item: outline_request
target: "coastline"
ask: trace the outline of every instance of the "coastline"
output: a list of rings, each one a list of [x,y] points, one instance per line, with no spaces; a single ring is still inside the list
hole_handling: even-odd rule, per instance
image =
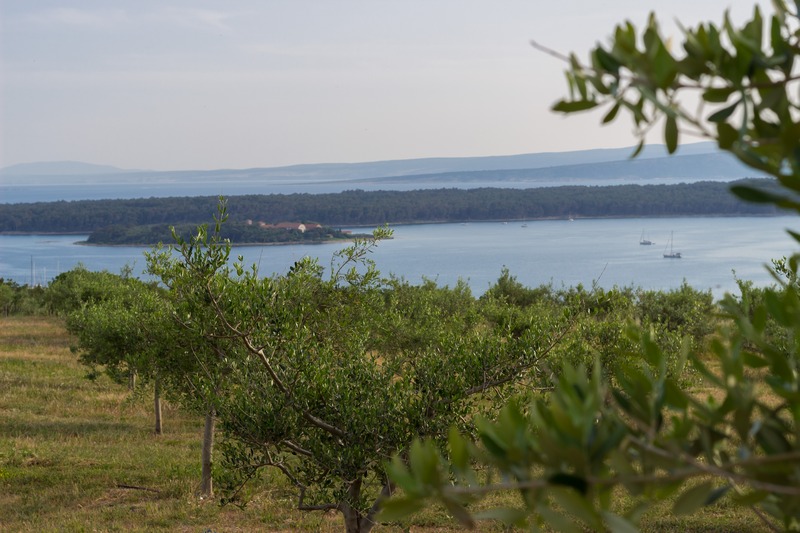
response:
[[[359,238],[368,238],[372,236],[367,234],[362,234],[346,238],[338,239],[303,241],[269,242],[244,242],[246,243],[231,242],[230,245],[234,247],[247,247],[297,245],[320,245],[339,242],[351,242]],[[72,244],[83,246],[98,247],[139,248],[157,246],[162,243],[118,244],[90,243],[87,241],[77,241]]]
[[[764,257],[783,257],[799,248],[785,229],[798,226],[798,216],[788,215],[777,217],[683,217],[664,219],[567,220],[530,222],[527,228],[520,228],[520,223],[444,224],[394,226],[395,238],[380,245],[374,257],[382,272],[390,272],[416,282],[428,278],[453,287],[462,278],[479,295],[497,280],[501,267],[506,264],[522,283],[532,286],[550,282],[572,286],[578,283],[591,284],[601,271],[603,288],[632,283],[649,287],[677,288],[685,278],[694,287],[711,289],[720,297],[724,291],[736,289],[731,270],[740,278],[767,284],[774,279],[764,273]],[[139,276],[144,267],[142,253],[153,248],[129,246],[74,246],[74,241],[85,240],[84,236],[1,237],[3,262],[1,276],[22,284],[30,283],[35,269],[37,280],[49,279],[81,262],[92,270],[116,272],[130,263]],[[333,252],[351,245],[347,243],[324,246],[236,246],[231,256],[243,255],[247,264],[261,264],[264,272],[282,272],[303,256],[319,257],[325,265]],[[669,261],[661,257],[665,239],[674,229],[676,248],[684,254],[682,261]],[[639,239],[644,228],[656,242],[656,246],[639,246]]]
[[[404,221],[388,222],[380,224],[339,224],[339,226],[354,228],[373,228],[385,225],[389,227],[396,226],[442,224],[497,223],[530,223],[538,221],[571,220],[613,220],[636,219],[705,218],[773,218],[794,214],[790,210],[771,213],[729,213],[689,215],[685,214],[667,215],[624,215],[584,216],[577,214],[570,217],[540,217],[497,219],[469,219]],[[20,231],[0,231],[0,235],[7,236],[31,236],[40,235],[45,236],[86,235],[92,232],[74,232]],[[271,244],[277,245],[290,244],[322,244],[346,239],[332,239],[325,241],[300,241],[273,243],[231,243],[237,246],[261,246]],[[155,244],[134,244],[128,245],[92,244],[77,240],[76,245],[81,243],[92,246],[152,246]]]

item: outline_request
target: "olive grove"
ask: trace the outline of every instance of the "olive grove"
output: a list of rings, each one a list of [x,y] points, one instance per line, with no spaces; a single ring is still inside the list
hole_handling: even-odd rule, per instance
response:
[[[477,318],[472,296],[464,286],[451,290],[431,284],[415,287],[402,280],[383,279],[368,256],[377,242],[391,233],[379,227],[371,239],[359,239],[333,256],[328,272],[314,260],[299,260],[287,274],[267,276],[229,260],[230,246],[218,233],[227,216],[223,202],[214,228],[201,227],[195,236],[174,248],[157,250],[149,255],[149,270],[163,280],[181,335],[206,351],[199,359],[204,373],[221,376],[213,386],[198,373],[184,373],[186,380],[197,380],[218,420],[227,500],[236,500],[240,488],[263,468],[272,467],[284,474],[297,489],[298,509],[341,512],[347,531],[369,531],[375,524],[375,515],[395,485],[386,477],[384,465],[394,453],[405,454],[414,437],[425,436],[442,443],[451,424],[467,429],[476,405],[492,412],[516,385],[532,379],[530,370],[552,350],[560,336],[569,329],[569,314],[543,313],[512,335]]]

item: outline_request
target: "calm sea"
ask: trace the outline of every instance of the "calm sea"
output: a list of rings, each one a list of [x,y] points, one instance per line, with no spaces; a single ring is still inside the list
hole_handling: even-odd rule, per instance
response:
[[[711,289],[717,298],[727,291],[735,291],[735,277],[765,285],[773,281],[764,267],[771,259],[798,252],[798,245],[785,233],[787,228],[800,229],[800,217],[739,217],[628,219],[589,219],[495,223],[439,224],[394,226],[394,239],[381,243],[372,257],[382,272],[397,275],[415,283],[427,278],[452,287],[460,278],[468,283],[476,295],[482,294],[498,277],[504,265],[524,284],[530,286],[551,283],[557,287],[597,283],[604,287],[633,285],[649,289],[675,289],[685,280],[696,289]],[[87,236],[18,236],[0,235],[0,277],[23,283],[45,283],[58,274],[81,263],[90,269],[117,272],[129,264],[138,275],[145,269],[144,247],[93,247],[74,244]],[[258,264],[262,274],[282,273],[303,256],[317,257],[327,268],[333,254],[342,244],[237,247],[232,256],[243,255],[247,264]],[[682,259],[664,259],[663,254],[671,234],[675,251],[681,251]],[[650,247],[638,244],[642,234],[656,243]]]

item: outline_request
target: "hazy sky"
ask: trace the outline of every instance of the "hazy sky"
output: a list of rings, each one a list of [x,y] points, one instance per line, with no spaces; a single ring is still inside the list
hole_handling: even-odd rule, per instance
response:
[[[595,42],[606,40],[615,23],[628,19],[641,24],[652,9],[667,23],[664,29],[676,34],[675,17],[690,25],[704,19],[719,22],[726,7],[738,20],[752,12],[753,0],[317,0],[94,0],[0,0],[0,167],[24,162],[70,160],[158,170],[236,168],[329,162],[348,162],[427,157],[497,155],[635,145],[628,123],[600,128],[600,114],[564,118],[548,111],[551,104],[566,93],[562,63],[528,45],[531,39],[561,51],[576,51],[582,58]]]

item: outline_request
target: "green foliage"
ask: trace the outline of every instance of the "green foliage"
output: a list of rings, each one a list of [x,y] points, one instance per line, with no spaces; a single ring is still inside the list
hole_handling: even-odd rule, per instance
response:
[[[478,424],[478,445],[459,436],[450,446],[451,460],[445,461],[431,446],[412,448],[411,466],[423,461],[412,454],[426,454],[426,468],[435,469],[439,474],[420,473],[395,462],[390,472],[405,496],[397,503],[386,504],[391,517],[435,499],[446,505],[462,505],[488,492],[518,490],[523,504],[518,508],[495,511],[474,518],[500,518],[514,525],[548,524],[560,530],[615,530],[623,523],[632,530],[647,503],[677,494],[673,511],[685,514],[713,502],[730,491],[742,505],[760,504],[763,513],[769,514],[788,527],[797,521],[798,484],[798,463],[798,443],[792,435],[797,424],[798,385],[795,365],[757,334],[751,337],[764,355],[742,351],[742,331],[759,329],[733,306],[728,308],[739,327],[711,347],[721,367],[720,373],[710,370],[703,358],[692,352],[689,361],[707,378],[707,385],[719,392],[704,398],[693,397],[669,374],[668,359],[650,336],[633,333],[644,360],[617,369],[614,385],[602,379],[598,368],[587,379],[585,369],[566,367],[550,399],[539,398],[525,411],[512,404],[495,420]],[[776,407],[746,374],[764,368],[770,395],[781,398]],[[625,490],[637,505],[629,510],[615,507],[614,490]],[[501,482],[480,485],[475,480],[482,479],[475,465],[500,474]],[[797,330],[800,317],[795,311],[783,322]],[[463,509],[453,515],[469,526],[473,518]],[[798,310],[796,293],[785,300]],[[698,485],[690,482],[695,479],[711,479]]]
[[[676,373],[684,342],[688,339],[694,346],[703,346],[713,330],[713,322],[718,312],[710,292],[697,291],[684,283],[680,289],[665,292],[619,287],[607,290],[597,287],[590,290],[580,286],[556,290],[551,286],[545,285],[532,289],[522,286],[505,268],[499,280],[481,299],[481,312],[488,324],[512,338],[518,338],[542,315],[564,316],[570,324],[546,359],[536,370],[540,378],[539,387],[550,386],[545,376],[556,377],[563,362],[592,369],[594,359],[599,360],[601,372],[611,378],[615,368],[627,361],[635,361],[641,358],[627,332],[629,324],[636,323],[652,332],[670,359],[669,372]]]
[[[592,371],[575,364],[565,366],[551,395],[537,398],[528,406],[510,403],[496,419],[479,421],[477,442],[457,433],[451,434],[447,458],[430,441],[413,444],[407,464],[396,457],[387,468],[403,495],[385,505],[386,518],[398,519],[436,500],[468,528],[479,518],[499,520],[509,525],[537,528],[544,525],[559,531],[634,531],[645,508],[671,497],[674,515],[689,514],[722,498],[749,509],[771,530],[800,529],[800,372],[800,292],[796,281],[800,256],[775,262],[777,286],[760,290],[740,281],[741,298],[727,297],[707,354],[700,352],[714,312],[710,296],[685,286],[665,294],[638,291],[635,312],[641,326],[625,330],[636,357],[622,359],[613,368],[613,378],[604,376],[602,353],[595,356]],[[690,131],[712,139],[752,168],[774,175],[781,188],[767,192],[747,186],[734,186],[734,192],[744,199],[800,211],[800,137],[795,60],[800,53],[800,4],[775,0],[772,21],[765,23],[758,8],[741,28],[734,27],[726,15],[723,25],[704,24],[684,31],[683,52],[672,52],[653,15],[641,35],[631,23],[618,26],[609,45],[598,45],[591,53],[591,66],[583,66],[574,55],[569,57],[569,97],[553,107],[564,114],[607,106],[604,124],[628,113],[642,139],[650,128],[661,122],[668,151],[675,152],[682,135]],[[520,495],[520,505],[473,515],[466,506],[490,493],[512,490]],[[703,396],[690,393],[679,382],[687,362],[703,380]],[[698,90],[711,111],[683,107],[680,98],[688,90]],[[615,295],[599,294],[597,303],[588,306],[601,314],[617,308]],[[677,334],[689,336],[676,358],[669,339]],[[615,505],[619,491],[625,491],[634,505],[626,509]],[[606,346],[615,339],[601,332],[597,345]]]
[[[718,311],[714,303],[710,290],[702,291],[693,288],[684,281],[679,288],[666,291],[638,291],[636,297],[636,319],[644,326],[648,327],[652,326],[682,336],[688,336],[696,346],[700,347],[699,343],[713,331],[715,319]]]
[[[3,279],[0,279],[0,310],[3,316],[9,316],[14,310],[14,304],[15,296],[18,290],[19,285],[12,281],[7,281]]]
[[[516,277],[511,274],[508,268],[504,266],[498,279],[484,294],[481,299],[485,300],[490,299],[496,299],[515,306],[522,307],[526,307],[551,296],[553,287],[545,285],[537,288],[530,288],[526,287],[519,282]]]
[[[118,383],[129,380],[135,374],[148,381],[155,373],[151,352],[163,343],[164,311],[158,306],[164,298],[159,298],[156,287],[129,276],[127,272],[117,275],[105,271],[93,272],[79,265],[74,269],[58,275],[46,289],[44,299],[50,312],[65,318],[67,330],[76,337],[77,341],[74,351],[78,353],[80,362],[89,367],[89,378],[95,378],[102,370]]]
[[[556,112],[572,113],[600,107],[609,108],[603,123],[612,122],[627,113],[643,146],[645,134],[655,127],[663,128],[665,142],[670,153],[676,150],[681,136],[698,136],[715,140],[720,149],[730,152],[746,165],[776,177],[782,190],[768,189],[745,184],[735,185],[731,190],[744,200],[800,211],[797,177],[800,172],[800,125],[796,113],[799,107],[795,62],[800,46],[800,22],[795,8],[783,0],[773,1],[775,13],[765,21],[757,5],[751,19],[736,28],[726,14],[722,24],[705,23],[684,30],[681,46],[670,46],[661,34],[656,17],[652,15],[640,36],[630,21],[616,27],[609,45],[599,45],[590,52],[590,65],[583,65],[573,55],[567,73],[570,96],[553,107]],[[688,92],[700,94],[700,106],[681,98]]]
[[[104,272],[92,273],[72,270],[70,275],[65,276],[55,288],[59,293],[59,298],[63,297],[61,283],[79,276],[90,281],[80,293],[85,299],[81,307],[70,312],[66,318],[67,329],[78,338],[77,350],[80,362],[91,369],[90,376],[96,376],[101,369],[118,383],[126,382],[132,374],[147,381],[156,377],[158,364],[164,362],[164,354],[175,346],[169,331],[170,316],[166,301],[159,288],[134,278],[125,278]],[[100,290],[100,294],[91,294],[94,289]]]
[[[124,286],[121,282],[127,275],[119,276],[106,271],[98,272],[90,271],[84,265],[79,265],[72,270],[59,274],[50,284],[47,288],[44,299],[47,307],[50,312],[57,315],[65,316],[74,311],[81,309],[86,306],[115,299],[118,291]]]
[[[423,351],[438,342],[446,335],[467,335],[475,328],[481,319],[476,308],[476,303],[468,285],[460,281],[454,288],[439,287],[435,282],[428,280],[420,285],[412,285],[403,280],[393,279],[388,282],[383,291],[384,302],[381,310],[380,333],[375,339],[377,343],[374,348],[380,353],[390,355],[407,354],[418,350]]]
[[[6,280],[0,277],[0,316],[21,315],[35,315],[46,314],[47,310],[45,302],[45,296],[46,292],[44,288],[40,286],[36,286],[20,285],[12,280]]]
[[[556,355],[553,362],[556,377],[561,374],[560,369],[564,364],[593,368],[593,361],[597,360],[599,364],[596,369],[610,376],[615,368],[630,358],[639,359],[625,332],[629,323],[634,320],[633,309],[634,296],[631,290],[618,288],[607,290],[597,287],[588,292],[581,286],[561,291],[560,299],[569,302],[576,308],[573,330],[569,332],[555,348]]]

